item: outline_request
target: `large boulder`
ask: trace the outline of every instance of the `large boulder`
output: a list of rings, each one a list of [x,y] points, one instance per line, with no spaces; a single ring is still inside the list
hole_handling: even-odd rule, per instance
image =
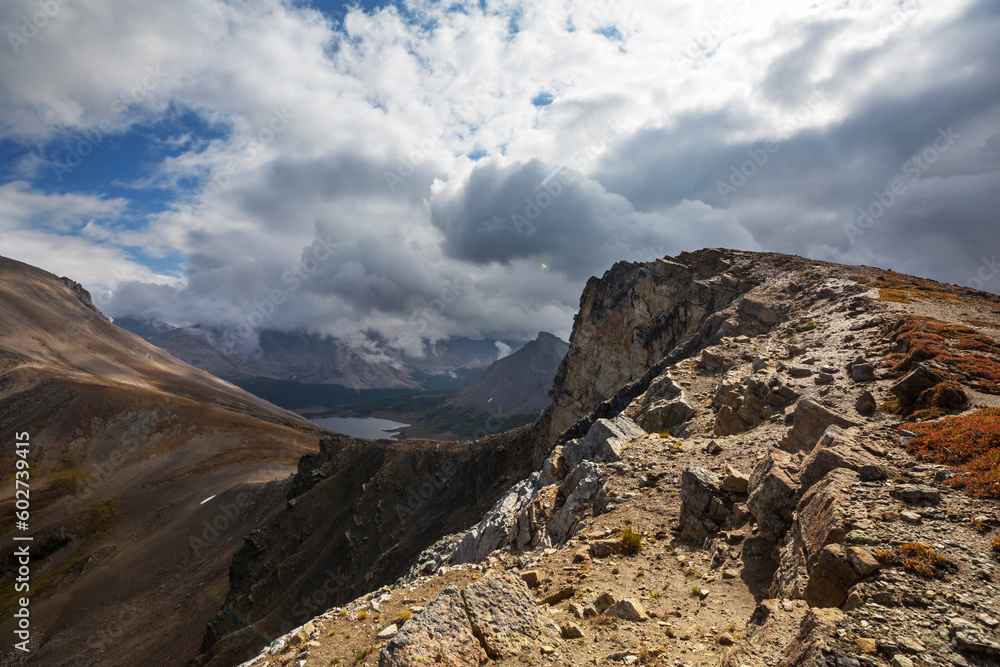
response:
[[[730,515],[725,496],[720,487],[720,481],[716,475],[702,468],[688,468],[683,471],[681,478],[681,506],[680,519],[682,536],[693,541],[700,543],[709,535],[715,532],[724,525]]]
[[[804,493],[797,506],[790,537],[781,550],[780,563],[771,585],[771,594],[776,597],[804,598],[811,575],[819,563],[824,548],[831,544],[842,544],[849,529],[848,490],[851,485],[859,481],[858,473],[845,469],[836,469],[825,476]],[[825,588],[820,588],[824,600],[835,596]],[[847,590],[843,589],[843,599],[847,598]],[[832,561],[824,561],[825,565],[830,565]]]
[[[566,499],[554,513],[547,526],[547,532],[553,543],[559,543],[572,535],[573,531],[581,525],[580,520],[587,511],[591,510],[602,494],[606,473],[602,465],[591,461],[586,461],[577,466],[563,481],[559,488],[559,497]]]
[[[379,667],[425,667],[429,664],[442,664],[460,667],[480,667],[493,660],[507,660],[525,651],[537,652],[541,646],[557,642],[560,634],[559,629],[534,603],[527,587],[521,578],[510,573],[487,576],[467,586],[461,591],[451,587],[445,589],[420,612],[410,619],[384,647],[379,659]]]
[[[755,427],[777,415],[783,414],[786,408],[799,398],[799,394],[784,384],[776,374],[766,374],[756,372],[740,381],[728,376],[718,384],[712,404],[718,409],[713,433],[719,437],[741,433]]]
[[[945,381],[944,377],[935,371],[921,364],[914,364],[910,372],[890,388],[890,391],[908,405],[912,405],[923,392]]]
[[[796,405],[793,415],[792,427],[786,433],[779,446],[784,450],[794,453],[811,450],[816,444],[829,426],[833,425],[843,428],[848,428],[858,426],[858,422],[836,411],[826,407],[811,399],[806,398],[800,400]]]
[[[647,433],[627,417],[620,415],[612,420],[599,419],[592,424],[584,437],[568,441],[563,447],[563,458],[568,473],[583,461],[615,462],[619,460],[622,451],[632,442],[647,435]]]
[[[480,667],[489,661],[488,656],[469,623],[465,603],[459,591],[454,588],[446,588],[417,615],[408,621],[396,635],[385,646],[379,658],[379,667],[422,667],[428,664],[444,664],[459,667]]]
[[[809,610],[803,618],[797,635],[783,651],[780,667],[818,667],[827,665],[827,654],[836,641],[837,625],[844,617],[843,612],[835,608],[815,608]]]
[[[856,471],[867,465],[877,465],[877,461],[855,441],[851,434],[837,426],[831,425],[826,430],[816,445],[803,461],[801,477],[801,491],[804,492],[828,473],[838,467]]]
[[[480,639],[487,655],[494,660],[508,659],[526,649],[537,649],[543,641],[551,642],[560,636],[559,628],[549,619],[543,615],[535,604],[527,587],[521,578],[511,573],[505,573],[498,575],[488,576],[467,586],[461,593],[473,635]]]
[[[820,552],[810,573],[802,596],[811,607],[840,607],[847,599],[850,589],[862,579],[862,575],[851,565],[842,544],[827,544]]]
[[[689,420],[695,413],[695,409],[683,399],[669,400],[660,400],[643,407],[636,417],[637,423],[646,431],[652,433],[669,433]]]
[[[669,432],[690,419],[695,413],[694,408],[687,402],[682,389],[672,378],[668,373],[663,373],[652,381],[644,396],[640,409],[635,418],[637,424],[649,433],[664,433]]]
[[[774,448],[770,448],[751,474],[748,485],[749,493],[747,507],[757,520],[759,534],[766,539],[778,543],[792,525],[793,515],[798,501],[799,479],[799,469],[796,461],[787,452]]]
[[[559,495],[559,488],[553,484],[541,488],[527,505],[518,514],[512,526],[506,543],[518,551],[551,546],[551,539],[548,534],[546,527],[553,514]]]

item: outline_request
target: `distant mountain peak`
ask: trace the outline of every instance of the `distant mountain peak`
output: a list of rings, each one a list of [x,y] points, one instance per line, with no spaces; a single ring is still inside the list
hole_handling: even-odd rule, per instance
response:
[[[452,404],[461,407],[485,407],[503,414],[526,414],[542,410],[549,405],[548,393],[559,366],[569,347],[568,343],[547,332],[539,332],[538,337],[517,350],[495,362],[452,399]]]

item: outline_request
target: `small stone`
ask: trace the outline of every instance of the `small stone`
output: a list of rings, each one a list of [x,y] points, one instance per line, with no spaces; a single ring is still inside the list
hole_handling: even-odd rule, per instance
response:
[[[396,636],[398,628],[394,623],[385,628],[376,635],[378,639],[390,639]]]
[[[856,571],[864,577],[870,576],[881,569],[881,565],[871,552],[867,549],[859,547],[849,547],[846,551],[847,560],[853,568]]]
[[[871,654],[876,654],[878,649],[876,640],[872,638],[857,638],[857,644],[858,650],[864,653]]]
[[[855,403],[855,410],[860,414],[864,416],[871,416],[876,412],[877,406],[876,400],[870,391],[864,391],[858,398]]]
[[[638,663],[638,656],[634,655],[627,655],[624,659],[624,665],[632,665]]]
[[[605,592],[597,597],[592,604],[592,606],[599,615],[616,603],[615,598],[609,593]]]
[[[727,465],[724,472],[726,476],[719,487],[724,491],[732,493],[745,494],[747,493],[749,482],[749,477],[743,473]]]
[[[900,484],[890,491],[891,495],[908,503],[928,502],[935,503],[939,503],[941,499],[940,491],[936,488],[924,485],[908,484]]]
[[[289,642],[290,646],[296,646],[308,642],[315,627],[313,623],[309,622],[300,628],[295,634],[290,637]]]
[[[615,616],[624,620],[631,621],[643,621],[648,619],[645,609],[639,601],[634,599],[626,599],[616,603],[607,609],[604,613],[611,616]]]
[[[585,610],[583,606],[577,603],[570,603],[568,606],[568,611],[574,616],[579,619],[583,619]]]
[[[605,558],[620,551],[622,547],[620,541],[610,540],[598,540],[593,542],[589,546],[589,553],[595,558]]]
[[[539,583],[539,573],[535,570],[530,570],[528,571],[521,572],[521,577],[525,584],[531,588],[537,587]]]
[[[732,646],[737,642],[732,635],[728,633],[723,633],[718,639],[718,643],[723,646]]]
[[[988,627],[992,629],[996,628],[1000,625],[1000,621],[986,613],[981,613],[976,617],[979,622]]]
[[[739,575],[739,571],[731,568],[723,569],[723,579],[736,579]]]
[[[893,667],[913,667],[913,662],[908,658],[901,655],[897,655],[893,657],[893,661],[892,663]]]
[[[570,598],[575,594],[575,588],[572,586],[567,586],[548,596],[542,600],[542,604],[553,605]]]
[[[542,654],[547,655],[555,654],[556,650],[554,647],[546,645],[547,646],[542,646],[540,650]]]
[[[914,654],[921,654],[927,651],[926,647],[922,643],[915,639],[908,637],[903,636],[897,637],[896,641],[897,645],[907,652]]]
[[[579,626],[574,623],[570,622],[562,625],[561,630],[561,635],[563,639],[575,639],[584,638],[584,634]]]
[[[704,449],[705,453],[712,455],[717,455],[722,453],[723,449],[714,439],[708,443]]]
[[[578,550],[574,555],[573,560],[574,563],[580,563],[585,561],[590,560],[590,556],[589,547]]]
[[[869,464],[861,466],[857,471],[862,482],[871,482],[884,480],[888,478],[888,472],[883,466],[876,464]]]

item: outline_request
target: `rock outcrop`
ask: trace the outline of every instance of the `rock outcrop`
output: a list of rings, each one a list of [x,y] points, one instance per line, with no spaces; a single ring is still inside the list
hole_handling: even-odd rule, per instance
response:
[[[600,279],[592,278],[585,287],[568,352],[559,369],[551,392],[552,404],[543,414],[538,426],[538,435],[543,447],[555,442],[560,433],[585,416],[603,401],[615,395],[623,385],[637,379],[685,340],[702,332],[706,345],[722,324],[723,318],[710,321],[713,315],[731,304],[756,284],[757,278],[742,263],[734,264],[734,253],[723,250],[706,250],[643,264],[619,262]],[[747,304],[744,317],[751,320],[758,311],[769,320],[773,317],[770,311]]]
[[[386,645],[379,658],[379,667],[423,667],[429,664],[443,664],[464,667],[478,667],[492,660],[503,660],[535,652],[542,646],[559,640],[561,630],[552,620],[545,617],[534,603],[527,588],[521,578],[508,574],[488,576],[462,589],[446,588],[412,622],[408,622]]]
[[[793,415],[792,427],[780,443],[780,447],[792,453],[811,450],[826,430],[828,426],[833,425],[843,428],[858,426],[858,422],[830,408],[826,407],[812,399],[802,399],[796,405]]]

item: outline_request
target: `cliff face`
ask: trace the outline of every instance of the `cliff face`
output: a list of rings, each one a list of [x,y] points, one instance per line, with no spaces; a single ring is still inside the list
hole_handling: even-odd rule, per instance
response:
[[[584,289],[566,357],[560,366],[550,393],[552,403],[539,420],[538,433],[542,445],[552,445],[560,433],[612,396],[624,385],[637,379],[679,345],[700,335],[702,345],[719,333],[723,318],[717,314],[759,284],[764,276],[757,265],[768,255],[709,249],[643,264],[624,262],[616,264],[601,278],[591,278]]]
[[[443,535],[457,532],[478,520],[509,486],[530,473],[530,455],[534,442],[527,426],[471,443],[420,441],[367,441],[341,437],[324,438],[319,453],[304,456],[290,488],[288,506],[248,536],[231,563],[227,609],[219,612],[210,624],[203,640],[201,664],[231,665],[256,654],[262,645],[261,633],[270,637],[287,631],[329,608],[396,580],[407,573],[420,553]]]

